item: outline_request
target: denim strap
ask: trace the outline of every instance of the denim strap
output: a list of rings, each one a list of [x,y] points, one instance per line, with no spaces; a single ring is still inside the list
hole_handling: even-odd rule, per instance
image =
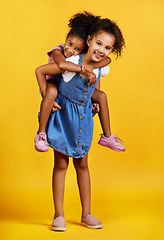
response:
[[[79,54],[78,66],[79,64],[81,67],[82,63],[82,54]]]

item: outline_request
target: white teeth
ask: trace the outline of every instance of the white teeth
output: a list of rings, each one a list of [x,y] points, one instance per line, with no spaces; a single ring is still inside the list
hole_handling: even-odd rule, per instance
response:
[[[73,55],[68,52],[66,52],[68,56],[72,56]]]
[[[104,56],[100,54],[95,52],[96,55],[101,58],[102,57]]]

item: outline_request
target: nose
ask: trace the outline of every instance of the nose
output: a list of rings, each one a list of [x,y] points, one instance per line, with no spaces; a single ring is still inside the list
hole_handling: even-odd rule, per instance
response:
[[[72,55],[74,55],[74,49],[72,48],[70,48],[69,51],[71,54]]]
[[[71,50],[71,54],[74,55],[74,50]]]
[[[104,49],[103,46],[100,46],[99,48],[99,52],[103,54],[104,53]]]

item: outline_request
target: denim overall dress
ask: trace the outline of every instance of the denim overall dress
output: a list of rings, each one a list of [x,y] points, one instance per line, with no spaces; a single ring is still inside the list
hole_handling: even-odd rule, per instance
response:
[[[62,108],[56,112],[51,113],[47,124],[46,130],[49,146],[65,155],[76,158],[84,157],[89,151],[91,145],[93,134],[93,127],[92,108],[91,97],[100,78],[101,74],[101,69],[100,67],[96,85],[87,86],[88,81],[79,76],[79,73],[76,73],[69,82],[64,81],[63,75],[59,75],[61,79],[58,88],[58,93],[56,101]],[[78,64],[81,65],[82,63],[82,56],[80,53]]]

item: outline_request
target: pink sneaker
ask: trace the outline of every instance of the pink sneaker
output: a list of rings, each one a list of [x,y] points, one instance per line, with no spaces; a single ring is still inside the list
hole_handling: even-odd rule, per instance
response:
[[[55,218],[52,223],[52,230],[57,231],[65,231],[66,229],[66,225],[64,217],[58,216],[60,217]]]
[[[120,151],[122,152],[126,150],[124,146],[123,146],[120,144],[124,142],[120,141],[122,140],[120,139],[113,134],[108,138],[106,137],[102,134],[100,139],[98,143],[98,144],[109,148],[116,151]],[[118,141],[119,139],[120,143]]]
[[[90,215],[86,215],[88,216],[84,218],[82,216],[81,221],[81,225],[85,226],[92,229],[98,229],[102,228],[102,223],[93,216],[94,215],[88,214]]]
[[[46,133],[42,132],[38,133],[40,134],[36,134],[34,141],[35,143],[35,147],[36,151],[41,152],[47,152],[48,150],[48,145],[49,145],[47,141],[47,137]]]

